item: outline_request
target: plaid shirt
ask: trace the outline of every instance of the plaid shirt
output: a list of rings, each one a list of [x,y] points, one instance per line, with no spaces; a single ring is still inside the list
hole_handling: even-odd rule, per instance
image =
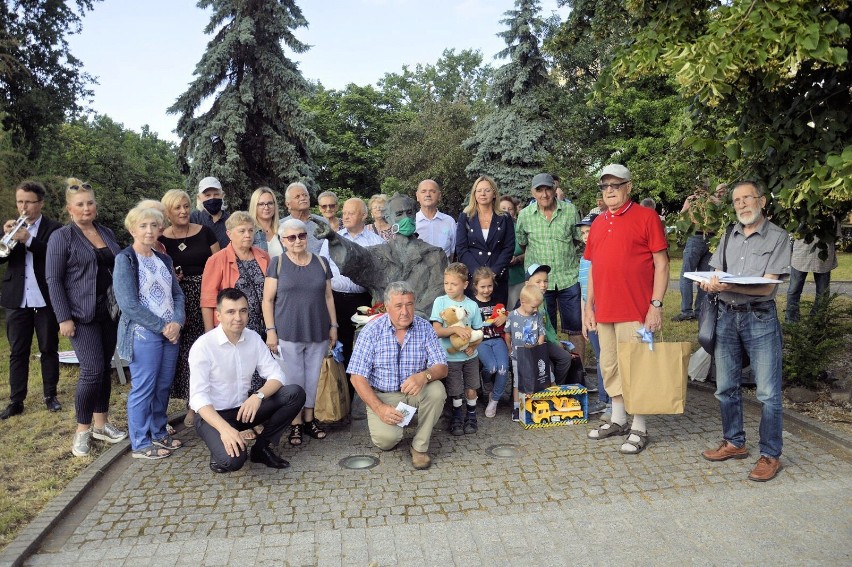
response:
[[[580,220],[576,207],[572,204],[556,200],[556,208],[549,222],[535,203],[521,210],[516,226],[516,239],[519,244],[526,247],[524,265],[525,271],[531,264],[543,264],[551,267],[548,289],[567,289],[578,282],[579,260],[575,243],[581,241],[580,231],[576,225]]]
[[[347,369],[348,373],[364,376],[372,387],[380,392],[398,392],[403,381],[412,374],[423,371],[436,364],[447,364],[446,354],[431,324],[424,319],[415,316],[412,324],[406,332],[402,345],[397,341],[396,331],[386,313],[365,325],[358,337]]]

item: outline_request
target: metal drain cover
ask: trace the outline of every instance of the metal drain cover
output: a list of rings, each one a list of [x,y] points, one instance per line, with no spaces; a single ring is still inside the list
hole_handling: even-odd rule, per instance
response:
[[[520,451],[516,445],[508,444],[498,445],[489,447],[486,451],[490,456],[500,458],[516,458],[520,456]]]
[[[375,457],[367,455],[354,455],[343,459],[338,463],[342,467],[351,470],[363,470],[372,468],[378,465],[380,461]]]

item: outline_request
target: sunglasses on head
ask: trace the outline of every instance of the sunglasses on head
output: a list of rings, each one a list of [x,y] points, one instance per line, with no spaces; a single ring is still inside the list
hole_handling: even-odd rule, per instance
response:
[[[69,190],[73,191],[77,191],[81,189],[86,190],[91,190],[91,185],[87,183],[85,183],[81,185],[73,185],[69,187]]]
[[[301,241],[305,241],[307,238],[307,232],[303,232],[296,235],[289,235],[282,238],[286,239],[289,243],[294,243],[297,239]]]

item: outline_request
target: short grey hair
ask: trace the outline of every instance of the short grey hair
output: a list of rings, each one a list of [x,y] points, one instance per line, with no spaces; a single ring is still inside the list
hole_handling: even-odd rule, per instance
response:
[[[294,182],[287,186],[284,194],[285,202],[289,201],[291,193],[291,189],[296,188],[300,188],[306,190],[310,196],[310,193],[306,185],[300,182]]]
[[[735,183],[731,188],[729,194],[733,199],[733,192],[738,188],[742,186],[750,186],[754,187],[758,198],[765,196],[766,192],[765,188],[759,182],[752,180],[743,180]]]
[[[336,203],[338,201],[338,197],[337,194],[332,191],[323,191],[323,192],[319,194],[317,198],[318,200],[327,197],[333,197]]]
[[[284,237],[284,233],[289,230],[297,230],[301,231],[308,232],[306,224],[302,221],[298,219],[291,218],[286,220],[279,225],[278,234],[280,237]]]
[[[407,281],[396,281],[389,284],[384,291],[384,301],[386,305],[389,303],[392,295],[410,295],[414,296],[415,292],[412,286]]]

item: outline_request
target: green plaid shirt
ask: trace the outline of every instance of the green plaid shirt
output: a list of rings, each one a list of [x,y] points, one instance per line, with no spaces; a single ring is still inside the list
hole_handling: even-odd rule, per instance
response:
[[[550,222],[541,212],[537,204],[533,203],[521,210],[515,229],[517,242],[526,248],[524,266],[526,270],[532,263],[551,266],[548,289],[567,289],[578,282],[579,270],[579,260],[575,243],[581,241],[580,231],[576,224],[581,220],[574,204],[556,200],[557,206],[553,213]]]

